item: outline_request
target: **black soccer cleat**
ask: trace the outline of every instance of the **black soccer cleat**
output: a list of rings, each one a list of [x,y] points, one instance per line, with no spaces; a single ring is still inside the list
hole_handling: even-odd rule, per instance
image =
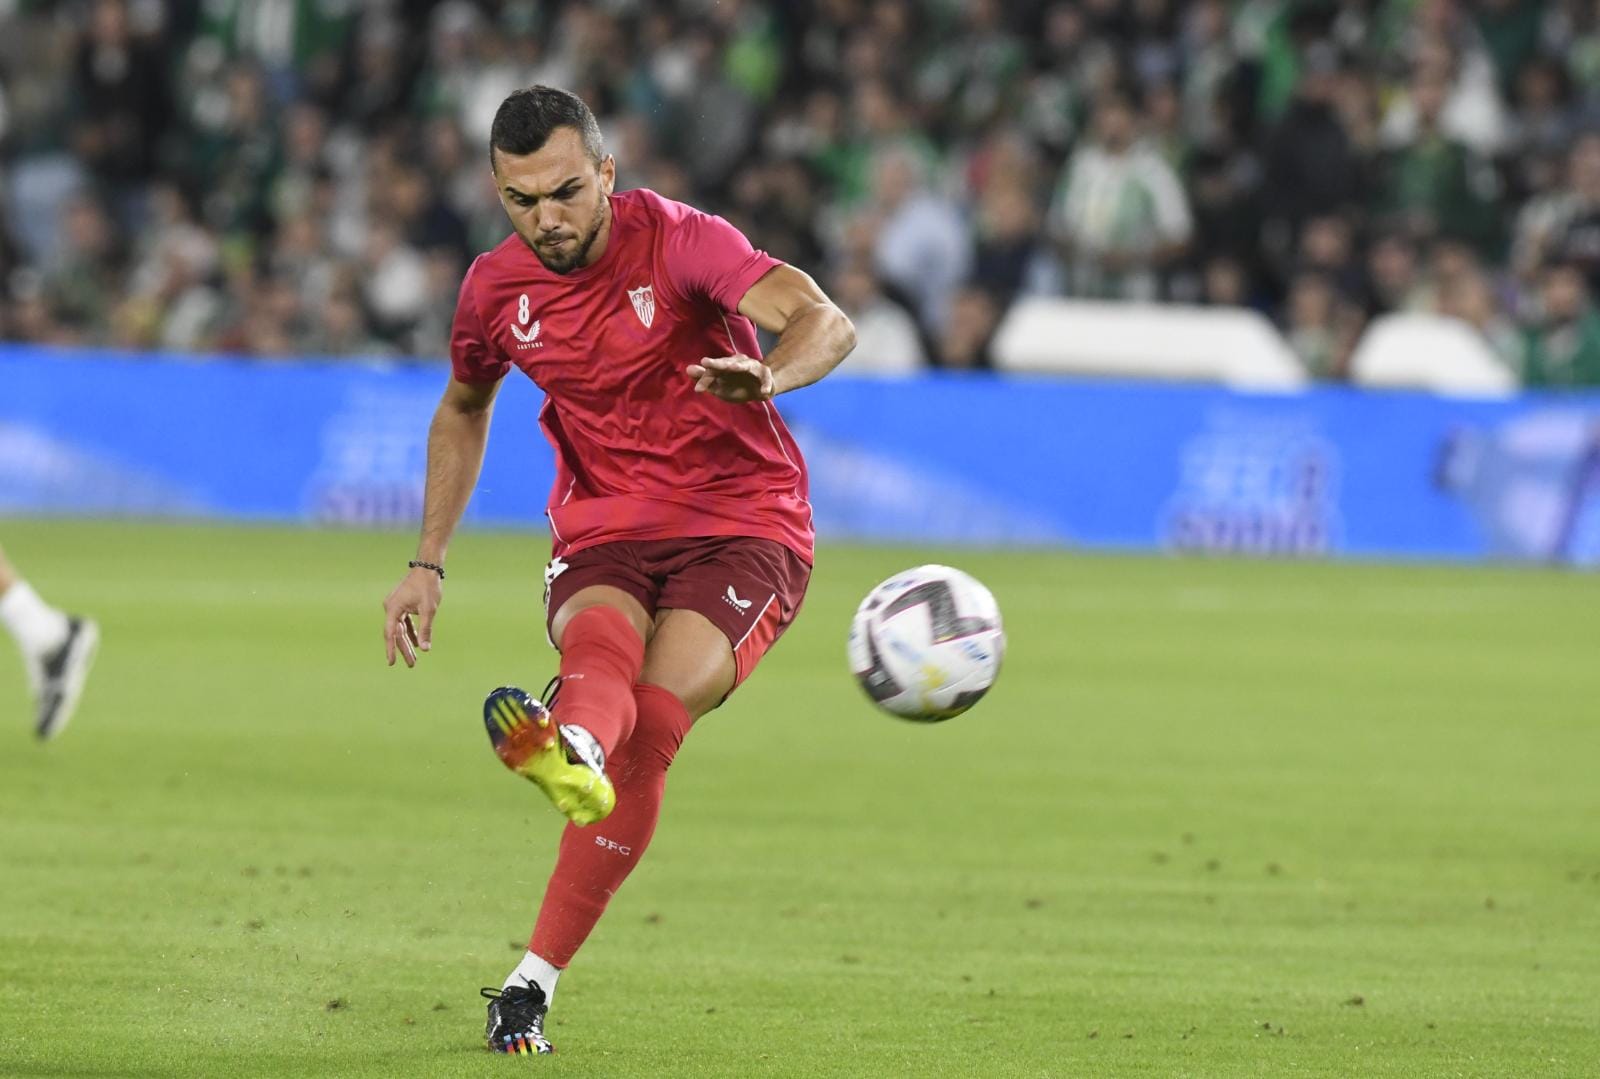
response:
[[[489,1000],[487,1012],[486,1043],[489,1050],[500,1053],[525,1055],[554,1053],[554,1047],[544,1035],[543,1027],[548,1008],[546,994],[536,983],[525,986],[511,985],[501,989],[483,988],[480,995]]]
[[[37,686],[35,733],[40,740],[50,740],[66,726],[75,710],[98,647],[99,629],[94,621],[73,616],[69,618],[68,636],[57,649],[40,657],[34,670]]]

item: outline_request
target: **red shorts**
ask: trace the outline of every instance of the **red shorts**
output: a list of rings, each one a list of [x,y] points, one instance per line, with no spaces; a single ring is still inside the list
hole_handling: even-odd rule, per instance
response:
[[[812,568],[794,552],[776,541],[745,537],[697,537],[678,539],[606,542],[552,560],[545,570],[546,631],[564,602],[582,588],[597,585],[614,586],[634,597],[653,619],[659,609],[688,609],[702,614],[726,636],[734,651],[737,687],[798,614]]]

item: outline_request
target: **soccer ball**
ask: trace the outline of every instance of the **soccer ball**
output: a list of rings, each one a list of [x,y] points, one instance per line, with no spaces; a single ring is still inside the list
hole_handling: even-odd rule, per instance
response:
[[[937,722],[959,715],[979,700],[996,681],[1006,642],[996,599],[984,585],[966,573],[948,566],[929,564],[902,571],[877,585],[860,604],[852,621],[847,648],[852,669],[863,690],[880,707],[896,716],[920,722]]]

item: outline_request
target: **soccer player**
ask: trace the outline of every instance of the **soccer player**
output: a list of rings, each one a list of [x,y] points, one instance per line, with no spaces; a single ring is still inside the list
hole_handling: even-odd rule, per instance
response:
[[[99,634],[96,622],[67,614],[45,603],[36,592],[16,571],[0,548],[0,625],[4,625],[16,642],[24,662],[27,679],[35,701],[35,733],[40,740],[49,740],[61,732],[73,715],[97,649]]]
[[[537,85],[511,94],[496,113],[489,142],[493,179],[515,234],[471,264],[461,288],[451,339],[452,375],[430,429],[424,516],[416,560],[384,605],[386,658],[412,666],[431,646],[448,542],[476,483],[497,386],[515,365],[547,395],[539,420],[558,462],[548,509],[553,551],[545,573],[546,629],[560,656],[559,673],[539,700],[518,687],[497,688],[485,701],[484,719],[493,748],[507,767],[537,784],[569,821],[525,957],[489,998],[487,1041],[496,1052],[551,1052],[542,1027],[559,977],[651,840],[671,763],[693,721],[723,703],[796,616],[810,575],[813,535],[804,462],[770,399],[826,376],[855,344],[852,324],[806,274],[758,251],[729,223],[643,189],[614,194],[615,166],[589,107],[565,91]],[[763,361],[754,328],[778,335]]]

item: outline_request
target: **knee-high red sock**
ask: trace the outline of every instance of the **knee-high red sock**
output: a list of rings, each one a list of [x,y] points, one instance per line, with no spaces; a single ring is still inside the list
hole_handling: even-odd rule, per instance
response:
[[[561,641],[560,685],[555,718],[558,723],[581,725],[598,740],[609,761],[614,748],[627,740],[636,723],[636,713],[633,686],[643,666],[644,642],[627,617],[614,607],[599,605],[582,609],[566,624]]]
[[[682,702],[670,692],[652,684],[633,687],[638,719],[631,738],[619,747],[607,766],[616,788],[617,802],[614,811],[600,823],[580,828],[569,824],[563,835],[558,856],[528,949],[560,969],[566,966],[601,916],[608,902],[637,863],[655,830],[669,767],[692,721]]]

